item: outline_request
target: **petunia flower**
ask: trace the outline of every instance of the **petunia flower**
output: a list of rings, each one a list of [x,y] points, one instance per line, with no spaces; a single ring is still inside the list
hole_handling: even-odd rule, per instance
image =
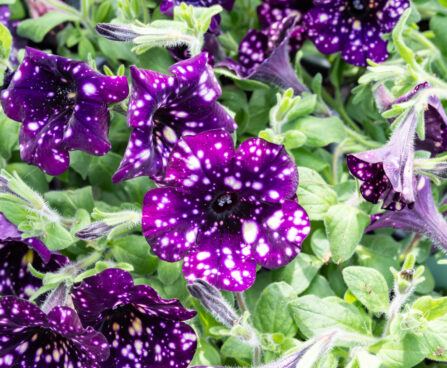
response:
[[[416,137],[415,144],[416,149],[428,151],[434,156],[437,154],[447,151],[447,115],[443,106],[437,96],[433,94],[428,97],[424,114],[425,130],[425,138],[423,141]],[[383,112],[389,109],[394,105],[408,101],[419,93],[430,88],[429,83],[421,83],[414,88],[408,93],[397,99],[396,100],[383,84],[378,86],[374,93],[376,103],[380,112]]]
[[[314,0],[314,7],[306,13],[305,20],[308,27],[308,37],[312,40],[319,51],[325,54],[330,54],[340,51],[343,59],[348,63],[359,66],[367,66],[366,60],[370,59],[375,62],[383,62],[388,58],[387,41],[382,38],[383,34],[391,32],[402,14],[409,6],[409,0]]]
[[[1,100],[4,111],[9,118],[23,123],[20,131],[19,144],[22,160],[38,166],[48,175],[59,175],[69,167],[69,150],[81,150],[94,155],[105,155],[111,147],[108,137],[110,118],[107,104],[121,101],[128,95],[128,88],[126,77],[106,77],[91,69],[86,63],[48,54],[28,47],[24,58],[7,89],[2,91]]]
[[[439,213],[433,199],[430,181],[426,176],[419,176],[416,186],[417,194],[413,208],[406,208],[397,212],[387,212],[372,216],[371,223],[365,231],[370,231],[386,227],[414,232],[426,236],[432,240],[434,244],[443,249],[447,249],[447,224],[441,213]]]
[[[242,291],[251,286],[255,279],[257,264],[272,269],[280,267],[292,261],[301,249],[301,243],[310,231],[309,219],[305,211],[296,201],[296,192],[298,185],[298,172],[294,160],[286,153],[285,148],[258,138],[248,139],[235,151],[231,134],[221,130],[215,130],[192,136],[184,136],[172,151],[166,173],[166,179],[170,186],[150,190],[144,198],[142,223],[144,235],[155,253],[165,261],[174,262],[184,259],[183,272],[189,282],[201,278],[220,289],[232,291]]]
[[[394,131],[388,143],[381,148],[355,154],[351,154],[347,156],[347,164],[351,174],[363,182],[360,187],[361,194],[368,202],[377,203],[383,200],[383,208],[391,210],[401,210],[405,205],[412,206],[415,200],[415,194],[414,189],[415,177],[413,164],[414,160],[414,139],[418,117],[413,108]]]
[[[129,273],[120,269],[108,269],[96,275],[85,279],[80,285],[72,290],[72,299],[84,325],[90,325],[105,335],[110,345],[110,358],[102,364],[103,368],[139,367],[144,368],[160,368],[165,367],[180,368],[187,367],[194,355],[197,343],[194,331],[191,327],[182,321],[192,318],[196,315],[195,311],[186,310],[178,300],[165,300],[160,297],[155,290],[146,285],[134,285],[132,277]]]
[[[124,157],[117,171],[112,178],[114,183],[140,176],[147,176],[159,180],[163,178],[169,154],[177,141],[184,135],[193,134],[212,129],[223,128],[232,132],[238,127],[229,114],[217,101],[222,92],[211,67],[207,64],[208,58],[206,52],[199,55],[173,65],[169,69],[173,76],[131,67],[132,84],[127,119],[128,125],[133,128]]]
[[[99,363],[108,358],[109,350],[107,341],[103,335],[89,327],[84,329],[75,311],[69,307],[59,306],[54,308],[46,314],[35,305],[27,301],[12,296],[0,297],[0,367],[33,367],[37,368],[58,367],[100,368]]]
[[[235,72],[239,78],[257,80],[266,83],[272,84],[284,89],[292,88],[296,94],[300,94],[308,89],[298,80],[295,72],[290,64],[288,49],[290,35],[295,28],[297,19],[296,15],[292,15],[279,22],[273,23],[268,29],[262,30],[249,30],[247,34],[241,42],[239,48],[238,62],[229,58],[217,64],[218,67],[225,67]]]
[[[32,238],[22,239],[21,234],[13,224],[11,223],[0,213],[0,295],[13,295],[22,298],[28,298],[42,285],[42,281],[32,275],[28,269],[28,264],[30,264],[37,270],[44,273],[46,272],[55,271],[68,262],[67,258],[55,252],[49,251],[43,243],[38,238]]]

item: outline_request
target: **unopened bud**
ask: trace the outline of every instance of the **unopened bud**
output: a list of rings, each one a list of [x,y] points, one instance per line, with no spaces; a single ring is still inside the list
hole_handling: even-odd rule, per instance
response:
[[[216,319],[227,327],[231,329],[239,318],[234,310],[223,297],[219,290],[202,279],[197,279],[191,284],[187,285],[187,289],[192,296],[200,300],[202,304]]]
[[[95,27],[96,32],[101,36],[107,39],[114,41],[130,42],[134,40],[134,39],[140,35],[134,32],[130,26],[125,24],[111,23],[98,23]]]

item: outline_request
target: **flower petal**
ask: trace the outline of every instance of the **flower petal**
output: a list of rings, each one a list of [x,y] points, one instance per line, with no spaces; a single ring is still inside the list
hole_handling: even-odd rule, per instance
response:
[[[261,201],[276,202],[294,197],[298,188],[298,171],[295,162],[287,153],[284,147],[271,143],[259,138],[252,138],[242,142],[236,153],[236,167],[241,173],[241,179],[244,184],[245,191],[249,191],[253,193],[259,194]]]
[[[201,234],[199,241],[200,247],[197,252],[185,257],[183,268],[183,272],[187,280],[191,282],[196,279],[203,279],[220,289],[231,291],[244,291],[252,285],[256,276],[256,263],[252,258],[250,245],[245,243],[239,234],[231,234],[225,229],[219,228],[211,234]]]
[[[195,199],[168,187],[169,188],[156,188],[149,191],[144,198],[142,223],[143,233],[154,252],[163,260],[173,262],[178,261],[182,258],[195,247],[198,229],[201,222],[201,218],[205,216],[204,209],[200,202],[195,201]]]
[[[301,249],[301,244],[310,232],[310,222],[307,214],[304,209],[295,202],[287,199],[281,206],[264,207],[256,222],[250,220],[243,222],[242,231],[244,238],[254,238],[253,234],[256,233],[256,239],[253,243],[253,255],[257,263],[262,266],[271,269],[279,268],[289,263],[294,259]],[[253,228],[257,222],[263,226],[256,225],[256,229]]]

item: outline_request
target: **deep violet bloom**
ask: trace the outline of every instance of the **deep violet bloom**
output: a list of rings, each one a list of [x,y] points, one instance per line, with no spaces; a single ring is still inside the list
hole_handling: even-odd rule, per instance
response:
[[[146,285],[135,286],[131,275],[127,272],[120,269],[107,269],[97,275],[84,279],[82,283],[72,291],[72,299],[84,325],[91,325],[105,335],[110,345],[110,358],[102,364],[103,368],[139,367],[144,368],[183,368],[188,366],[195,353],[197,341],[194,331],[191,327],[182,321],[190,319],[196,315],[195,311],[186,310],[178,300],[165,300],[160,297],[155,290]]]
[[[126,77],[106,77],[90,68],[86,63],[48,54],[28,47],[24,58],[7,89],[2,91],[1,100],[4,111],[9,118],[23,123],[19,137],[19,143],[22,161],[39,166],[48,175],[59,175],[69,167],[69,150],[81,150],[94,155],[105,155],[111,147],[108,137],[110,118],[107,104],[121,101],[128,95],[128,86]]]
[[[166,173],[166,180],[172,186],[151,189],[144,198],[142,223],[144,235],[155,253],[163,260],[173,262],[184,259],[183,272],[187,280],[191,282],[198,278],[203,279],[220,289],[232,291],[242,291],[251,286],[256,277],[256,264],[272,269],[280,267],[292,261],[300,250],[302,241],[311,232],[307,214],[296,201],[296,192],[298,185],[298,172],[295,162],[286,152],[284,147],[256,138],[245,140],[236,152],[230,133],[220,130],[213,130],[193,136],[184,136],[172,151]]]
[[[290,64],[288,49],[290,35],[295,26],[297,18],[296,15],[292,15],[279,22],[274,23],[267,29],[261,31],[257,30],[251,29],[240,43],[239,48],[238,61],[228,58],[216,65],[219,67],[225,67],[235,72],[238,77],[245,79],[252,79],[267,83],[272,84],[284,89],[292,88],[297,95],[307,90],[298,79],[295,72]]]
[[[415,148],[421,150],[429,151],[434,156],[437,154],[447,151],[447,114],[439,99],[436,95],[430,95],[428,98],[424,114],[425,128],[425,138],[422,142],[417,136],[415,142]],[[409,92],[396,100],[384,85],[380,85],[375,91],[374,93],[376,104],[380,112],[383,112],[391,108],[393,105],[408,101],[416,96],[420,92],[430,88],[429,83],[423,83],[418,85]],[[393,120],[389,119],[391,123]]]
[[[0,212],[0,295],[13,295],[22,298],[28,298],[42,285],[42,281],[31,274],[27,267],[29,263],[36,269],[41,272],[50,272],[55,271],[68,262],[67,258],[55,252],[49,251],[43,243],[38,238],[32,238],[22,239],[20,234],[15,225],[11,224]]]
[[[35,305],[27,301],[12,296],[0,297],[0,367],[67,368],[100,368],[99,363],[109,357],[109,349],[107,341],[103,335],[90,327],[84,329],[75,311],[69,307],[57,306],[46,314]]]
[[[183,135],[194,134],[212,129],[222,128],[232,132],[238,127],[229,114],[217,101],[222,92],[218,82],[211,67],[207,64],[208,56],[205,52],[190,59],[172,65],[169,70],[173,76],[131,67],[132,86],[127,117],[128,125],[133,128],[124,157],[117,171],[112,178],[114,183],[140,176],[147,176],[160,181],[164,175],[169,155],[176,142]]]
[[[348,63],[359,66],[366,66],[368,58],[375,62],[383,62],[388,58],[387,43],[382,37],[383,34],[391,32],[402,14],[409,6],[409,0],[314,0],[315,7],[309,10],[304,17],[308,28],[308,37],[312,40],[319,51],[325,54],[329,54],[340,51],[343,59]]]
[[[415,200],[415,177],[413,164],[414,162],[414,139],[418,117],[413,108],[394,131],[388,143],[381,148],[355,154],[351,154],[347,156],[347,164],[351,174],[363,182],[360,187],[361,194],[368,202],[377,203],[383,199],[383,208],[390,210],[400,210],[407,205],[411,207]]]
[[[298,18],[295,27],[291,32],[289,39],[289,51],[292,58],[301,47],[304,41],[307,37],[307,28],[304,21],[304,15],[313,5],[312,0],[264,0],[261,5],[258,6],[257,11],[260,26],[262,30],[269,27],[274,23],[280,21],[289,16],[294,15]]]
[[[365,231],[370,231],[381,228],[388,227],[414,232],[428,237],[439,247],[443,249],[447,249],[447,224],[441,213],[439,213],[433,199],[430,181],[426,176],[419,176],[417,183],[417,193],[416,200],[412,209],[406,208],[397,212],[386,212],[382,214],[373,215],[371,219],[371,223]]]

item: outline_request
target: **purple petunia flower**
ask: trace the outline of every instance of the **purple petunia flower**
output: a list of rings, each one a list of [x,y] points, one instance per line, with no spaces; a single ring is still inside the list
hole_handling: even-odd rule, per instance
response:
[[[415,178],[413,165],[414,157],[414,149],[413,145],[418,117],[413,108],[394,131],[388,144],[378,149],[368,151],[355,154],[351,154],[347,156],[347,164],[351,174],[362,181],[360,189],[363,197],[369,202],[376,203],[383,200],[383,208],[391,210],[400,210],[407,205],[411,207],[415,200],[415,195],[414,188]]]
[[[112,179],[114,183],[140,176],[147,176],[159,180],[163,179],[168,157],[175,144],[183,135],[194,134],[211,129],[222,128],[232,132],[238,127],[228,113],[216,100],[222,93],[211,67],[207,64],[208,58],[206,52],[199,55],[173,65],[169,68],[173,76],[166,75],[152,71],[131,67],[132,87],[127,118],[128,125],[132,127],[132,131],[124,157],[117,171]]]
[[[381,228],[388,227],[414,232],[431,238],[435,245],[447,250],[447,224],[442,215],[438,211],[433,199],[430,182],[428,178],[424,176],[419,176],[417,183],[417,194],[413,209],[406,208],[401,211],[395,212],[386,212],[382,214],[374,215],[372,217],[371,223],[365,231],[370,231]]]
[[[28,269],[28,264],[30,264],[36,269],[41,272],[48,272],[55,271],[68,262],[67,258],[54,252],[49,251],[43,243],[38,238],[32,238],[22,239],[20,233],[15,226],[11,223],[0,213],[0,264],[2,267],[0,271],[0,295],[13,295],[22,298],[28,298],[42,285],[42,281],[32,275]]]
[[[415,142],[415,148],[421,150],[429,151],[434,156],[437,154],[447,151],[447,114],[439,99],[436,95],[430,95],[427,101],[427,105],[424,113],[425,131],[425,138],[422,142],[417,136]],[[391,93],[387,90],[385,86],[381,85],[374,92],[376,103],[380,112],[383,112],[391,108],[393,105],[408,101],[422,91],[430,88],[429,83],[423,83],[418,85],[408,93],[395,100]]]
[[[281,267],[293,260],[300,250],[301,243],[310,231],[309,219],[306,213],[296,201],[296,192],[298,185],[298,173],[295,162],[286,152],[284,147],[256,138],[248,139],[235,151],[232,138],[226,131],[215,130],[192,136],[184,136],[172,151],[165,176],[170,187],[151,189],[144,198],[142,223],[144,235],[154,251],[162,259],[173,263],[184,258],[183,272],[187,280],[203,279],[221,289],[232,291],[246,290],[254,282],[257,264],[270,269]]]
[[[100,368],[99,362],[103,361],[109,357],[109,349],[107,341],[103,335],[90,328],[84,329],[75,311],[69,307],[60,306],[53,308],[47,315],[35,305],[25,300],[10,296],[0,298],[0,367],[29,367],[42,368],[59,367]]]
[[[81,150],[94,155],[105,155],[111,147],[107,134],[110,122],[109,110],[107,104],[122,101],[128,95],[128,85],[125,77],[106,77],[90,68],[86,63],[48,54],[28,47],[23,62],[17,70],[9,86],[1,93],[1,101],[5,114],[12,119],[23,123],[19,138],[21,157],[25,162],[39,166],[48,175],[59,175],[69,167],[69,150]]]
[[[239,62],[229,58],[217,64],[217,66],[225,67],[235,72],[238,77],[245,79],[254,79],[266,83],[270,83],[284,89],[292,88],[297,95],[308,89],[298,80],[295,72],[290,64],[288,50],[289,40],[291,32],[295,29],[297,19],[296,15],[292,15],[279,22],[273,23],[268,29],[260,31],[252,29],[247,34],[241,42],[239,48]]]
[[[388,58],[387,43],[381,36],[392,31],[400,16],[409,6],[409,0],[314,0],[315,7],[306,13],[305,18],[308,29],[308,35],[319,51],[325,54],[329,54],[340,51],[343,59],[352,65],[365,66],[368,58],[375,62],[383,62]]]
[[[103,368],[139,367],[144,368],[160,368],[165,367],[180,368],[187,367],[194,355],[197,343],[194,331],[191,327],[182,321],[193,318],[197,313],[185,309],[178,300],[165,300],[160,297],[155,290],[146,285],[135,286],[131,275],[127,272],[120,269],[107,269],[97,275],[84,279],[80,286],[74,289],[72,295],[73,302],[85,326],[90,325],[105,335],[110,345],[110,358],[102,364]]]

